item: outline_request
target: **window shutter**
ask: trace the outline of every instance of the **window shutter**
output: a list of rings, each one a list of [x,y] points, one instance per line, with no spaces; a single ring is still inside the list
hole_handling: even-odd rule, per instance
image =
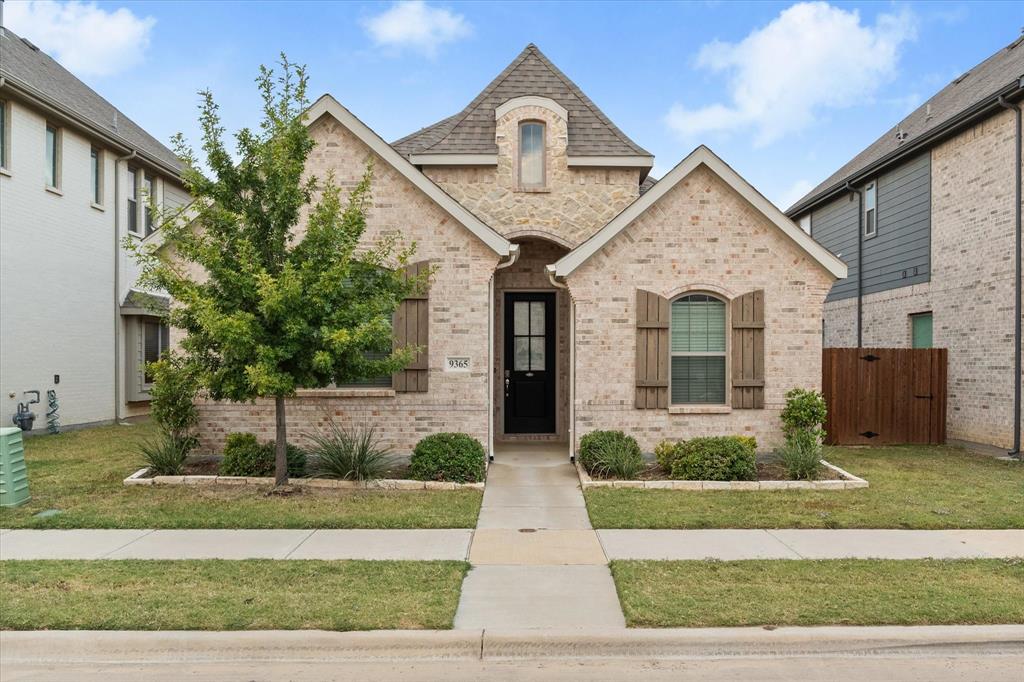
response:
[[[764,290],[756,290],[738,297],[732,301],[732,348],[731,353],[732,373],[732,407],[742,409],[764,409]]]
[[[401,302],[394,315],[393,326],[396,347],[415,346],[420,347],[409,366],[393,375],[393,387],[396,392],[426,392],[428,385],[428,341],[429,319],[429,284],[427,289],[413,293]],[[406,279],[418,276],[429,268],[429,260],[408,265],[405,269]]]
[[[636,295],[636,377],[635,404],[638,409],[667,408],[668,402],[669,367],[669,324],[670,308],[668,299],[651,292],[638,289]]]

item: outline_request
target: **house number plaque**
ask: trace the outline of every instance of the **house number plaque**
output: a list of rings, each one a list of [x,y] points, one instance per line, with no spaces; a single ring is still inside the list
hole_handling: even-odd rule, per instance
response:
[[[448,356],[446,358],[445,371],[450,372],[469,372],[471,369],[471,360],[469,357],[461,356]]]

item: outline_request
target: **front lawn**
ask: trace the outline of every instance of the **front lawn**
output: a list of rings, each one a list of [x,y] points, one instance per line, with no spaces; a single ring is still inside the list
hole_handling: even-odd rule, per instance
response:
[[[310,490],[284,496],[267,494],[267,489],[250,486],[124,486],[122,480],[142,466],[137,445],[140,440],[152,436],[156,427],[150,424],[130,426],[109,426],[25,439],[31,501],[21,507],[0,509],[0,528],[471,528],[475,526],[483,493],[475,490],[435,491]],[[33,515],[53,508],[61,513],[39,517]]]
[[[397,629],[451,629],[468,563],[453,561],[359,561],[253,560],[157,561],[117,560],[113,561],[6,561],[0,564],[0,594],[4,595],[0,616],[0,629],[178,630],[313,629],[338,630]]]
[[[869,481],[870,488],[834,491],[795,490],[787,491],[714,491],[698,492],[663,490],[594,488],[584,491],[588,510],[594,528],[686,529],[691,528],[820,528],[991,529],[1024,528],[1024,464],[1002,461],[949,446],[903,446],[872,448],[826,447],[825,460]]]
[[[702,627],[780,625],[886,625],[1007,624],[1024,623],[1024,560],[859,560],[673,561],[612,561],[611,568],[628,627]]]

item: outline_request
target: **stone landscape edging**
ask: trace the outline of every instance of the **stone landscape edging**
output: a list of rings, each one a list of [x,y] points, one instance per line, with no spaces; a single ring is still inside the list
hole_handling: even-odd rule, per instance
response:
[[[870,486],[868,481],[852,474],[824,460],[820,460],[823,466],[839,475],[842,480],[797,481],[789,480],[745,481],[704,481],[682,480],[594,480],[576,459],[575,464],[583,490],[594,488],[626,488],[695,491],[715,490],[738,491],[809,490],[840,490],[866,488]]]
[[[389,490],[452,490],[465,489],[484,490],[484,483],[460,483],[444,481],[425,481],[406,479],[380,479],[364,481],[306,478],[289,478],[289,484],[297,487],[331,489],[350,489],[361,490],[366,489]],[[271,477],[251,477],[208,475],[149,476],[149,467],[143,467],[122,481],[125,486],[140,485],[254,485],[273,486],[276,480]]]

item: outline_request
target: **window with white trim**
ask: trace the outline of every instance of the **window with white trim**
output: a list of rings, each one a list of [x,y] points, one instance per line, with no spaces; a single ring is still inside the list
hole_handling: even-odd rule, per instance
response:
[[[9,154],[10,142],[9,138],[11,125],[10,116],[9,102],[5,100],[0,100],[0,168],[9,169]]]
[[[671,303],[670,332],[670,392],[671,404],[726,404],[726,304],[722,299],[706,294],[688,294],[677,299]]]
[[[144,236],[149,236],[154,231],[153,222],[153,211],[152,206],[156,203],[155,185],[156,187],[155,178],[150,172],[144,172],[142,188],[143,190],[143,198],[145,202],[143,209],[144,223]]]
[[[520,123],[519,130],[519,185],[523,188],[543,188],[545,184],[545,123],[534,121]]]
[[[103,194],[104,190],[103,183],[103,151],[93,146],[90,151],[90,168],[91,190],[92,203],[100,207],[103,203]]]
[[[60,166],[61,160],[61,137],[60,129],[54,125],[47,124],[45,132],[45,183],[49,188],[59,189],[61,184],[61,170]]]
[[[169,349],[169,326],[165,324],[158,318],[141,318],[142,346],[143,380],[145,389],[154,381],[149,368],[149,363],[158,361],[163,353]]]
[[[138,221],[138,192],[139,188],[138,177],[138,170],[132,167],[127,167],[126,195],[127,201],[126,211],[127,215],[127,228],[129,232],[139,234]]]
[[[864,194],[864,216],[863,220],[864,232],[864,237],[873,237],[877,234],[876,186],[876,182],[871,182],[865,187]]]

